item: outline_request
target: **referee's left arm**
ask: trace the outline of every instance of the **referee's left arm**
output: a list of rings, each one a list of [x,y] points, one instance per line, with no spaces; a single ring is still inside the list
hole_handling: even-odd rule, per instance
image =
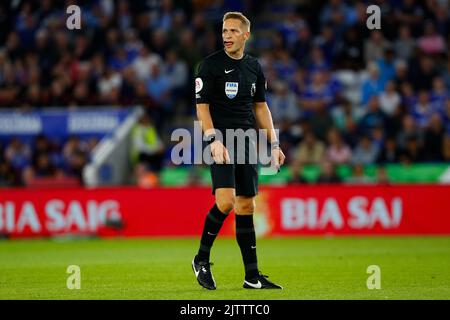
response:
[[[278,143],[277,137],[274,128],[271,113],[268,106],[266,102],[255,102],[253,105],[255,117],[257,124],[259,128],[267,130],[267,138],[270,143],[274,144]]]
[[[254,102],[254,111],[255,117],[257,124],[260,129],[265,129],[267,133],[267,140],[271,143],[272,147],[272,155],[275,162],[275,166],[276,166],[278,170],[280,166],[284,164],[285,156],[280,147],[279,143],[273,124],[271,113],[268,106],[266,102]]]

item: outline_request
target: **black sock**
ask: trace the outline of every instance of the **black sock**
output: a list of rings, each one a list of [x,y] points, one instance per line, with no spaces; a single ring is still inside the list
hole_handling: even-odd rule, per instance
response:
[[[198,253],[196,257],[196,262],[201,261],[209,261],[211,248],[222,226],[224,221],[228,215],[221,212],[215,204],[211,209],[206,217],[199,249]]]
[[[245,275],[246,281],[254,277],[259,274],[257,263],[256,246],[256,240],[254,227],[253,220],[253,215],[236,215],[236,238],[241,250],[241,252],[245,268]]]

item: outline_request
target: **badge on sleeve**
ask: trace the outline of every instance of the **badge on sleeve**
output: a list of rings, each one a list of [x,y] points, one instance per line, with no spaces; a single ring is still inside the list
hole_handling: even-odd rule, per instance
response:
[[[203,86],[203,82],[201,78],[197,77],[195,80],[195,92],[198,93],[202,90]]]
[[[238,91],[238,82],[225,82],[225,90],[226,96],[230,99],[232,99],[237,95]]]
[[[254,83],[252,83],[251,88],[251,96],[253,97],[255,95],[256,91],[256,84]]]

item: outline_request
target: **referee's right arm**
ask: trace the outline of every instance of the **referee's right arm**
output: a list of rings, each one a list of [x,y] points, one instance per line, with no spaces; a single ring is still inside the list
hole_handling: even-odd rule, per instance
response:
[[[196,105],[197,107],[197,117],[201,124],[203,132],[207,136],[215,134],[215,131],[209,109],[209,104],[205,103],[200,103]],[[230,159],[228,151],[220,140],[216,140],[211,143],[211,153],[216,163],[221,164],[226,163],[230,163]]]
[[[212,82],[214,78],[210,73],[205,64],[202,64],[199,69],[199,73],[195,81],[195,90],[197,103],[196,106],[198,119],[201,123],[202,129],[206,137],[213,135],[215,135],[215,131],[209,107],[210,107],[209,98],[211,94]],[[229,163],[230,159],[228,151],[220,140],[216,140],[211,143],[211,152],[215,162],[219,164]]]
[[[207,103],[198,103],[196,104],[197,116],[198,120],[201,122],[203,133],[204,131],[205,136],[207,136],[215,134],[213,123],[209,109],[209,104]]]

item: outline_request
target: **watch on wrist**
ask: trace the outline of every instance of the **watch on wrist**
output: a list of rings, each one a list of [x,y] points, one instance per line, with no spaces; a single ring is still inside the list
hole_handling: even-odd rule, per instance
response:
[[[271,145],[271,149],[273,150],[277,148],[280,148],[280,145],[278,141],[274,142],[272,142]]]
[[[208,145],[209,145],[215,141],[216,139],[216,135],[214,134],[210,134],[212,135],[208,135],[206,138],[206,141]]]

